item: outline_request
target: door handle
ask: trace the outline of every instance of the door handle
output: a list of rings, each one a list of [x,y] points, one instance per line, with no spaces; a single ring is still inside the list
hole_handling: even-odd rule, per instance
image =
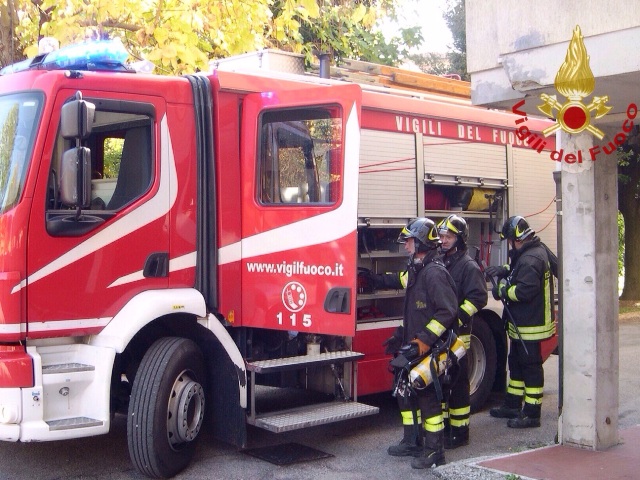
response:
[[[325,311],[331,313],[350,314],[350,305],[351,289],[347,287],[335,287],[330,289],[325,299],[324,306]]]

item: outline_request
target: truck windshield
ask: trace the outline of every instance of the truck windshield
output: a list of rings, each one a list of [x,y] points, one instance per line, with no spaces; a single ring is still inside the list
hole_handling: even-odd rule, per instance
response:
[[[33,92],[0,96],[0,214],[16,205],[19,200],[23,190],[30,157],[32,151],[42,103],[42,95]]]

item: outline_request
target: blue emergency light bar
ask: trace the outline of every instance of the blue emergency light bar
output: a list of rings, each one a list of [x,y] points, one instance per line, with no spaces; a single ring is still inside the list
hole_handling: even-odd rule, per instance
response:
[[[120,40],[104,40],[70,45],[46,54],[40,55],[33,58],[10,65],[0,70],[0,75],[31,69],[62,70],[98,70],[131,71],[125,64],[129,54]]]

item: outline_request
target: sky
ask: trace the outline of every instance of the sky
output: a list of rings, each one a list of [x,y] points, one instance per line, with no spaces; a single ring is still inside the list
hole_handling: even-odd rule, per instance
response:
[[[446,0],[399,0],[398,15],[398,19],[396,23],[385,22],[382,28],[386,36],[390,37],[396,33],[398,28],[407,28],[418,25],[422,27],[422,33],[425,40],[419,52],[425,52],[444,53],[450,50],[453,43],[451,33],[444,20],[442,14],[446,6]]]

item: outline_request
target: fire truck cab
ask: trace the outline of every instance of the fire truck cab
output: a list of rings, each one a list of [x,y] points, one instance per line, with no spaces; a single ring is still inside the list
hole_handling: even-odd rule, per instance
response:
[[[402,291],[376,291],[358,281],[358,270],[397,271],[407,265],[394,240],[410,218],[425,215],[438,219],[455,210],[470,221],[471,240],[487,263],[506,262],[506,250],[495,243],[495,227],[508,212],[545,211],[538,228],[545,226],[554,194],[551,164],[514,135],[514,115],[471,107],[467,99],[373,87],[316,76],[215,70],[207,74],[173,77],[133,73],[123,64],[127,54],[109,42],[69,47],[4,69],[0,77],[0,438],[7,441],[48,441],[105,434],[115,415],[126,414],[130,456],[138,471],[151,477],[171,477],[188,466],[201,430],[209,426],[220,439],[244,447],[248,423],[277,433],[377,413],[377,407],[358,402],[358,396],[390,390],[392,380],[382,342],[401,321]],[[498,305],[480,312],[470,357],[476,410],[504,371],[506,348]],[[318,394],[322,402],[273,411],[260,401],[261,388],[290,387]],[[545,123],[532,120],[528,128],[540,132]],[[544,241],[555,247],[553,234]]]

